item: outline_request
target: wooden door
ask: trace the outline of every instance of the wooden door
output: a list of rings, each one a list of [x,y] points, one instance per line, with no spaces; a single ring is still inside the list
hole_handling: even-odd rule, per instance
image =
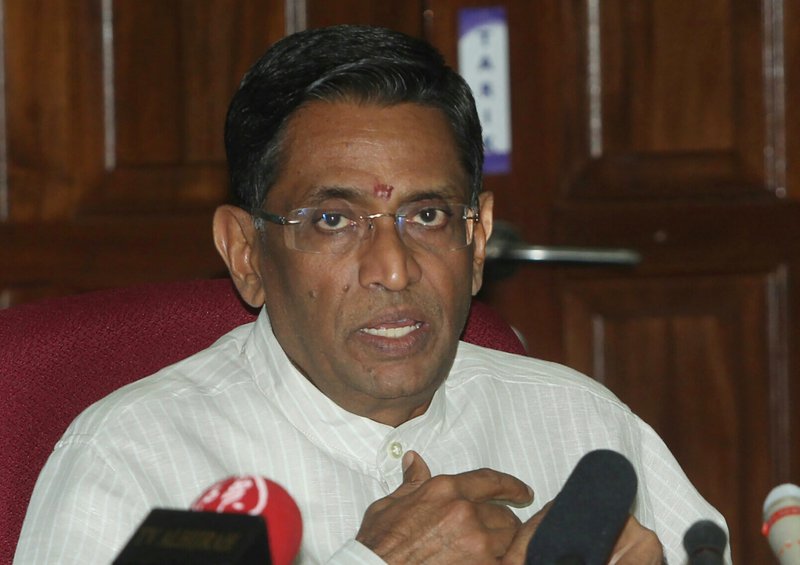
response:
[[[800,477],[800,456],[790,431],[800,422],[796,413],[800,314],[796,271],[800,263],[800,136],[798,54],[800,12],[796,4],[782,1],[604,0],[505,0],[509,25],[513,144],[511,173],[486,179],[486,188],[496,193],[496,216],[515,224],[526,240],[534,244],[623,247],[637,250],[644,260],[635,269],[524,265],[510,278],[489,283],[482,295],[524,334],[533,355],[565,363],[605,383],[661,434],[701,493],[723,512],[730,525],[735,562],[769,563],[771,554],[760,535],[761,505],[771,486]],[[424,32],[455,63],[457,10],[485,3],[462,0],[430,0]]]

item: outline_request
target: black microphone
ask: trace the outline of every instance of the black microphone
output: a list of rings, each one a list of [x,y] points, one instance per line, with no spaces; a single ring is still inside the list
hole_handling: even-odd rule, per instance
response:
[[[113,560],[113,565],[191,564],[196,565],[272,565],[266,525],[262,516],[243,515],[156,508],[150,512],[119,555]]]
[[[724,552],[727,545],[727,536],[724,530],[715,522],[708,520],[701,520],[694,523],[684,534],[683,544],[687,552],[689,565],[724,565]]]
[[[603,565],[607,562],[619,535],[629,517],[629,511],[637,491],[637,478],[632,465],[623,455],[611,450],[595,450],[583,456],[574,469],[529,543],[526,556],[526,565]]]

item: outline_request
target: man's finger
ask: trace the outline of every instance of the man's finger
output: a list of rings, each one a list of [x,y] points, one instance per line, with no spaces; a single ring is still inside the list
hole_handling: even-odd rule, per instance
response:
[[[480,521],[488,529],[510,529],[516,532],[522,524],[521,520],[514,513],[508,506],[502,504],[491,502],[485,503],[475,503],[476,511]]]
[[[525,522],[518,530],[502,562],[503,565],[518,565],[525,561],[527,552],[527,548],[536,530],[546,515],[552,505],[552,501],[550,501],[540,510]]]
[[[521,480],[509,474],[485,468],[464,473],[458,476],[459,480],[459,490],[465,498],[477,502],[493,501],[514,506],[524,506],[532,502],[534,494],[532,489]]]
[[[409,485],[416,486],[431,478],[431,473],[427,465],[420,455],[414,451],[408,450],[403,456],[402,462],[403,474],[403,485]]]
[[[663,563],[663,547],[655,532],[641,525],[632,515],[626,523],[614,548],[609,564],[629,565],[658,565]]]

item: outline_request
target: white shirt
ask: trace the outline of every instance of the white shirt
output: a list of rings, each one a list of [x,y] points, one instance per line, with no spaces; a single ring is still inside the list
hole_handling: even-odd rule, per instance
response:
[[[640,484],[633,512],[642,524],[656,531],[665,548],[665,555],[672,564],[685,562],[682,540],[685,530],[698,519],[707,518],[724,525],[724,519],[697,493],[659,437],[611,393],[595,381],[562,366],[461,343],[451,373],[424,414],[395,428],[346,412],[316,389],[289,361],[274,336],[264,311],[255,322],[235,329],[204,351],[117,391],[90,407],[71,424],[49,459],[34,489],[14,563],[110,563],[153,507],[186,509],[210,484],[233,474],[257,474],[282,484],[295,499],[303,516],[303,543],[297,563],[384,563],[354,539],[367,505],[395,490],[402,481],[401,454],[410,448],[420,453],[435,476],[487,467],[513,474],[534,488],[534,504],[515,511],[523,521],[554,497],[582,455],[595,448],[610,448],[625,454],[634,465]]]

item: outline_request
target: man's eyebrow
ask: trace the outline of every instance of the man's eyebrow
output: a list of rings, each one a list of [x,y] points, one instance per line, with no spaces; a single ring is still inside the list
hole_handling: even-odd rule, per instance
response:
[[[437,188],[415,193],[409,196],[406,200],[408,202],[416,202],[424,200],[450,200],[457,199],[459,191],[447,188],[446,186],[441,188]]]
[[[352,187],[338,186],[321,186],[313,189],[305,200],[305,206],[314,206],[331,199],[338,199],[352,201],[359,201],[363,200],[363,196],[362,192]]]

